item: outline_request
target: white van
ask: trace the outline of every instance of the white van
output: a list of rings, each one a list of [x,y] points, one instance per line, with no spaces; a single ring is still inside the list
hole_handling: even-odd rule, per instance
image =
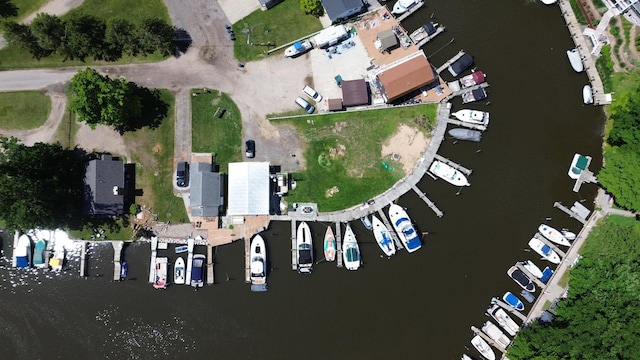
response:
[[[309,114],[311,114],[315,111],[315,107],[301,97],[297,97],[295,101],[295,102]]]

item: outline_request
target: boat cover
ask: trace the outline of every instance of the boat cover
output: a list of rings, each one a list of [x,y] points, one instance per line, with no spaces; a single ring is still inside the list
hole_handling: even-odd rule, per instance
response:
[[[543,271],[543,276],[539,279],[543,282],[546,283],[549,279],[553,273],[553,270],[549,267],[547,266]]]
[[[431,35],[436,32],[436,28],[434,23],[432,22],[427,22],[429,23],[425,23],[422,27],[427,34],[430,35]]]
[[[452,73],[455,77],[456,76],[460,74],[474,64],[473,57],[470,55],[465,53],[465,54],[457,60],[450,66]]]
[[[252,261],[251,264],[251,273],[255,275],[262,275],[264,271],[264,263],[260,260],[256,260],[258,261]]]
[[[549,246],[545,244],[541,249],[542,253],[546,256],[547,256],[551,255],[552,251],[552,250]]]
[[[28,257],[24,256],[21,256],[16,258],[16,267],[19,268],[25,268],[29,267],[29,264]]]
[[[359,259],[359,254],[357,249],[353,248],[348,248],[346,252],[346,255],[347,261],[358,261]]]
[[[487,95],[486,96],[486,92],[484,89],[480,88],[481,89],[476,89],[472,91],[473,96],[476,101],[485,99]]]
[[[311,251],[312,250],[299,250],[299,256],[298,263],[301,264],[309,264],[312,262]]]
[[[295,50],[298,51],[304,50],[305,48],[302,44],[301,42],[295,42],[293,45]]]
[[[515,269],[511,274],[512,279],[513,279],[524,287],[528,287],[531,282],[531,280],[521,271],[517,269]]]
[[[485,76],[482,71],[477,71],[472,74],[472,75],[474,82],[477,84],[483,83],[485,80]]]

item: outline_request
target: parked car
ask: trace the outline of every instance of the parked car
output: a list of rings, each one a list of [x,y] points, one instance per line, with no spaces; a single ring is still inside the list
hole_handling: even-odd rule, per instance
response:
[[[301,97],[297,97],[295,101],[296,103],[308,113],[311,114],[315,111],[315,107]]]
[[[233,41],[237,40],[236,39],[235,35],[230,25],[226,24],[225,27],[226,30],[230,40]]]
[[[246,147],[246,151],[245,154],[247,158],[254,158],[255,156],[255,141],[253,140],[247,140],[245,143]]]
[[[179,162],[177,166],[176,179],[176,185],[179,187],[187,187],[189,183],[189,163],[185,162]]]
[[[308,86],[306,86],[303,88],[303,92],[313,100],[317,103],[321,101],[322,101],[323,97],[317,91],[312,88]]]

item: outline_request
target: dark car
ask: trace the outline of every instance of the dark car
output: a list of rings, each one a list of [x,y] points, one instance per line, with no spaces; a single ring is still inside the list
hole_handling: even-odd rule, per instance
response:
[[[189,163],[185,162],[179,162],[177,166],[176,181],[176,185],[179,187],[186,187],[188,186],[189,178]]]
[[[230,40],[235,41],[236,39],[235,35],[230,25],[225,25],[225,28],[229,37]]]
[[[247,158],[254,158],[255,156],[255,141],[253,140],[247,140],[245,143],[246,147],[246,151],[245,154]]]

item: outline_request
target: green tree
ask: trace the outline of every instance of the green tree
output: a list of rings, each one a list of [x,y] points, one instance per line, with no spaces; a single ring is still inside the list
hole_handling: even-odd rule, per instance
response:
[[[614,146],[608,148],[605,152],[605,156],[606,160],[605,165],[600,171],[598,175],[599,182],[610,192],[615,195],[615,200],[617,204],[625,208],[636,210],[640,209],[640,187],[637,186],[637,181],[640,177],[640,154],[632,149],[627,144],[620,147]]]
[[[84,61],[86,57],[92,56],[98,59],[103,59],[103,54],[105,31],[106,26],[104,21],[92,15],[79,13],[74,13],[64,22],[66,34],[64,41],[63,51],[65,56],[70,59],[77,59]]]
[[[9,0],[0,0],[0,18],[8,17],[17,16],[18,12],[18,7]]]
[[[618,146],[625,145],[629,145],[635,152],[640,152],[640,87],[634,88],[634,90],[620,94],[610,108],[610,119],[613,120],[613,125],[609,133],[607,140],[609,144]]]
[[[175,41],[174,43],[175,32],[174,28],[163,20],[158,18],[148,18],[143,20],[141,25],[139,26],[137,36],[137,49],[140,54],[148,55],[157,52],[165,56],[173,54],[175,50]]]
[[[71,80],[69,90],[70,94],[69,103],[69,108],[77,113],[79,119],[93,128],[98,124],[106,125],[121,129],[128,129],[130,125],[141,113],[141,99],[136,93],[137,89],[136,85],[121,78],[112,79],[107,76],[102,76],[93,69],[88,68],[78,72]]]
[[[111,61],[115,61],[121,58],[124,53],[135,56],[137,51],[135,33],[136,35],[136,28],[134,24],[124,19],[111,19],[107,24],[105,34],[105,60]]]
[[[4,37],[8,43],[21,47],[29,51],[33,57],[39,60],[51,53],[40,47],[32,33],[29,26],[12,22],[5,22],[3,25]]]
[[[39,13],[32,22],[30,26],[32,34],[35,38],[37,43],[48,56],[60,50],[65,36],[65,30],[63,22],[57,16],[44,13]]]
[[[322,16],[324,13],[324,9],[320,0],[300,0],[300,5],[301,9],[304,13],[308,15],[312,15],[318,17]]]

